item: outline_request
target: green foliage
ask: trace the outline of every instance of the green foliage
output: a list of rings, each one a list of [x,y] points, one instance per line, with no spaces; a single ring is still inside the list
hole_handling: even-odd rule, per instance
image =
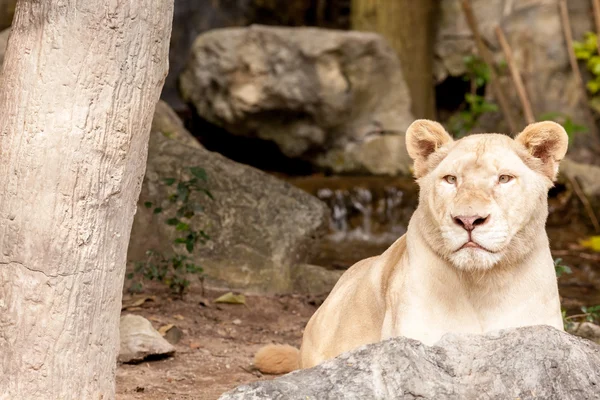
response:
[[[572,274],[572,269],[568,266],[563,264],[562,262],[562,258],[558,258],[554,260],[554,265],[557,278],[558,277],[562,276],[564,274]]]
[[[573,121],[571,117],[565,114],[557,112],[550,112],[544,114],[540,116],[540,120],[551,120],[556,122],[562,125],[566,132],[568,136],[570,144],[575,136],[580,133],[585,133],[589,130],[585,125],[580,125]]]
[[[569,316],[566,315],[566,311],[562,309],[563,323],[566,330],[572,329],[575,322],[589,322],[593,323],[598,324],[600,323],[600,305],[586,307],[586,306],[581,307],[582,313]]]
[[[574,41],[573,44],[574,51],[576,58],[585,62],[587,70],[590,72],[591,76],[586,85],[589,94],[594,98],[600,93],[600,56],[598,53],[598,38],[595,32],[587,32],[584,37],[584,41]]]
[[[491,74],[489,66],[480,58],[473,55],[465,56],[463,60],[466,68],[466,75],[462,78],[467,81],[473,81],[477,88],[483,87],[490,82],[491,78]]]
[[[466,73],[462,79],[471,82],[471,92],[464,95],[465,99],[460,111],[456,114],[452,116],[448,122],[448,130],[457,137],[462,137],[472,130],[480,117],[487,112],[494,112],[498,110],[497,105],[489,102],[482,96],[477,93],[477,89],[482,88],[490,81],[490,70],[487,64],[479,58],[471,55],[464,58]]]
[[[173,178],[166,178],[161,181],[165,186],[175,188],[162,203],[167,203],[163,209],[162,204],[153,209],[154,214],[168,213],[173,216],[165,219],[163,223],[174,228],[177,235],[173,243],[184,248],[187,253],[192,254],[197,245],[206,243],[210,238],[206,232],[195,225],[193,218],[204,210],[200,203],[194,202],[196,192],[214,200],[206,185],[208,179],[205,169],[198,167],[192,167],[187,169],[189,173],[187,177],[179,179]],[[168,285],[175,294],[182,295],[191,282],[185,277],[189,274],[199,274],[203,272],[202,268],[192,263],[187,256],[177,254],[168,256],[153,250],[149,250],[147,260],[135,264],[134,271],[126,277],[133,281],[129,291],[136,292],[143,290],[142,280],[156,280]],[[145,202],[144,206],[149,209],[154,206],[151,202]]]
[[[130,292],[139,292],[143,290],[143,285],[139,277],[145,280],[155,280],[164,283],[171,289],[174,294],[182,295],[191,282],[186,278],[186,274],[199,274],[203,272],[202,268],[188,261],[188,257],[184,255],[173,255],[169,257],[165,257],[162,253],[150,250],[146,252],[148,257],[146,261],[135,262],[134,271],[128,274],[127,278],[134,281],[130,287]],[[139,280],[134,280],[136,276]]]

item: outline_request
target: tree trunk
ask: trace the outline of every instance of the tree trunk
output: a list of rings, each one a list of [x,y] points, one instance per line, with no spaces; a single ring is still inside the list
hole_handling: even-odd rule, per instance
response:
[[[435,101],[433,77],[434,6],[437,2],[433,0],[352,0],[351,7],[351,27],[356,30],[377,32],[387,39],[390,44],[397,52],[401,62],[402,71],[410,91],[412,103],[412,112],[416,118],[435,118]]]
[[[114,382],[119,340],[118,327],[127,249],[133,218],[145,168],[150,125],[168,67],[168,49],[173,7],[173,0],[106,1],[88,0],[43,1],[19,0],[5,57],[0,96],[0,399],[113,399],[115,391]]]

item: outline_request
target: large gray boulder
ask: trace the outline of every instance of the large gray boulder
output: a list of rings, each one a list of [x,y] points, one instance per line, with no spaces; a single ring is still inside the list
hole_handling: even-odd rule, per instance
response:
[[[328,211],[324,203],[307,193],[258,170],[232,161],[218,154],[206,150],[186,131],[176,114],[163,102],[158,103],[150,137],[147,167],[132,231],[128,256],[129,261],[144,260],[146,250],[154,249],[167,253],[186,251],[172,241],[179,236],[173,227],[166,224],[165,220],[173,216],[173,211],[165,207],[161,214],[153,214],[153,208],[159,205],[168,205],[167,198],[174,189],[163,184],[163,179],[179,176],[184,168],[198,166],[207,170],[208,186],[214,197],[214,201],[202,196],[196,199],[205,209],[194,218],[193,224],[204,229],[211,236],[207,244],[197,246],[192,257],[195,263],[203,268],[210,286],[231,289],[242,289],[252,292],[285,292],[293,290],[292,269],[307,260],[327,225]],[[147,202],[153,203],[151,208],[144,207]]]
[[[326,2],[325,9],[321,9],[322,13],[314,12],[315,5],[313,1],[301,0],[228,0],[222,1],[174,0],[174,13],[169,55],[169,73],[166,79],[161,97],[177,110],[181,107],[177,86],[177,81],[186,61],[194,40],[200,33],[219,28],[245,26],[255,23],[273,25],[292,26],[321,25],[325,23],[330,27],[338,27],[347,28],[348,22],[340,13],[344,8],[344,2]],[[15,3],[15,0],[1,0],[0,5],[5,1]]]
[[[380,399],[520,399],[573,400],[596,399],[600,398],[600,347],[592,342],[546,326],[536,326],[502,331],[486,335],[446,335],[434,346],[428,347],[417,341],[404,338],[397,338],[360,348],[314,368],[295,372],[271,381],[258,382],[242,386],[222,396],[220,400],[252,400],[267,399],[274,400],[317,399],[321,400]]]
[[[400,64],[394,51],[379,35],[361,32],[351,32],[311,28],[277,28],[261,26],[253,26],[246,28],[219,29],[202,34],[195,41],[190,59],[180,77],[180,86],[183,98],[192,103],[200,116],[236,135],[255,137],[275,142],[286,156],[308,160],[320,168],[337,172],[368,172],[378,174],[408,173],[410,162],[406,153],[402,133],[412,121],[409,92],[401,72]]]

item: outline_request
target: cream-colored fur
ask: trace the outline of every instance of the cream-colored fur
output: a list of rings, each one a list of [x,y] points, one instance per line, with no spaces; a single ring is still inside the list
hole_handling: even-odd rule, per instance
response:
[[[308,368],[362,345],[397,336],[410,337],[431,346],[446,333],[483,333],[505,328],[543,324],[563,330],[556,277],[545,228],[547,213],[547,193],[558,171],[558,164],[567,151],[567,135],[560,125],[550,122],[533,123],[514,139],[501,134],[478,134],[454,141],[438,123],[418,119],[409,128],[406,135],[408,153],[415,161],[415,173],[420,189],[419,205],[412,217],[407,232],[381,255],[358,262],[342,276],[326,300],[312,317],[305,330],[299,356],[288,348],[275,345],[265,347],[256,356],[256,366],[266,372],[287,373],[295,367]],[[270,368],[267,359],[276,359],[279,366],[285,365],[291,368]]]

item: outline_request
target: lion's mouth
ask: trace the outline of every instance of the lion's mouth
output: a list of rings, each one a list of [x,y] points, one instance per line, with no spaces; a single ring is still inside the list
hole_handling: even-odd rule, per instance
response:
[[[475,242],[471,240],[470,240],[458,249],[458,250],[467,249],[469,248],[483,250],[483,251],[492,252]]]

